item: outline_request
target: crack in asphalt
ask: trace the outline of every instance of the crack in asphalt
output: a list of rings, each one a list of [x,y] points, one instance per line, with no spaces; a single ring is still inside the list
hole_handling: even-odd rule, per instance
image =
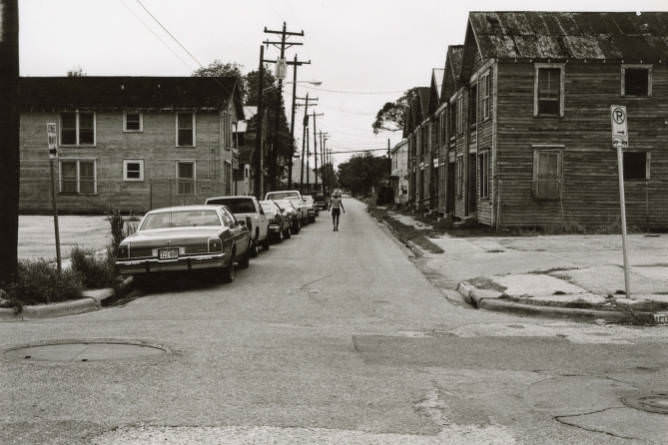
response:
[[[304,291],[308,290],[306,288],[316,283],[332,276],[334,275],[332,274],[329,274],[325,275],[316,279],[306,283],[300,286],[299,289],[300,291]]]
[[[583,416],[600,413],[613,409],[627,408],[624,406],[614,406],[590,412],[581,413],[577,414],[565,415],[553,416],[553,419],[562,424],[584,430],[589,432],[593,432],[608,435],[613,437],[622,439],[638,441],[642,441],[642,439],[636,437],[619,435],[608,431],[591,428],[579,425],[575,423],[571,423],[564,420],[564,418],[582,417]]]

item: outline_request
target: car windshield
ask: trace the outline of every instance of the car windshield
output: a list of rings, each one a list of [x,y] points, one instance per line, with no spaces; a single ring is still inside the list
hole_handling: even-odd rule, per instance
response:
[[[273,200],[284,199],[299,199],[299,193],[297,192],[272,192],[268,194],[268,197]]]
[[[288,210],[288,211],[294,208],[294,207],[290,201],[286,200],[280,200],[276,201],[276,203],[281,209]]]
[[[145,230],[169,228],[180,227],[215,226],[221,226],[220,218],[215,210],[184,210],[182,211],[169,211],[150,213],[146,216],[139,230]]]
[[[218,198],[216,199],[211,199],[207,200],[207,204],[222,205],[227,206],[231,213],[235,214],[244,213],[255,213],[255,207],[252,199],[226,198]]]
[[[262,208],[265,213],[276,213],[278,209],[277,209],[276,205],[270,202],[262,202],[260,203]]]
[[[308,195],[307,195],[303,197],[305,201],[305,202],[309,203],[313,203],[313,201],[314,201],[312,196]]]

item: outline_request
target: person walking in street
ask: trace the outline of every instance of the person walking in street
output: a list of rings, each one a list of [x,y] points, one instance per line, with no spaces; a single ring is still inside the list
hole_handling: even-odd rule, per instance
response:
[[[341,211],[345,214],[345,209],[342,203],[341,192],[335,192],[332,197],[330,201],[330,209],[332,217],[333,231],[338,231],[339,219]]]

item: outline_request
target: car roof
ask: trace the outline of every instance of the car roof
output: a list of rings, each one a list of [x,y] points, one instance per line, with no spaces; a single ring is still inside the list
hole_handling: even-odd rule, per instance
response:
[[[177,206],[161,208],[151,210],[146,213],[151,213],[170,212],[176,211],[199,210],[211,210],[217,207],[225,207],[221,205],[207,205],[201,204],[203,205],[195,205]]]
[[[245,195],[227,195],[223,196],[218,196],[206,198],[206,201],[212,200],[227,199],[251,199],[255,198],[253,196]]]

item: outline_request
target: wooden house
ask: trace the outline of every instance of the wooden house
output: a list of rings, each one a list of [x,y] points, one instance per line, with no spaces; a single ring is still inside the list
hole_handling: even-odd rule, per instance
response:
[[[566,225],[609,226],[618,224],[619,204],[616,154],[611,144],[610,105],[626,105],[628,112],[629,146],[624,155],[627,214],[630,225],[645,228],[668,227],[668,68],[668,12],[645,13],[488,12],[470,12],[458,79],[447,78],[455,66],[446,64],[442,98],[447,98],[447,158],[454,171],[454,197],[449,190],[450,180],[440,181],[446,189],[446,212],[461,218],[473,218],[484,224],[497,227]],[[454,61],[449,49],[448,60]]]
[[[59,158],[54,162],[59,211],[71,213],[94,213],[116,208],[126,211],[142,212],[155,207],[204,202],[207,196],[233,193],[233,169],[237,161],[232,128],[236,122],[245,118],[236,78],[186,77],[28,77],[20,79],[20,152],[21,156],[20,209],[24,212],[45,212],[51,209],[46,123],[56,123]]]
[[[416,209],[422,210],[429,205],[430,192],[429,188],[430,172],[429,168],[431,131],[430,125],[431,121],[430,107],[431,87],[415,87],[410,97],[405,121],[404,135],[408,139],[409,161],[409,199],[414,205]]]

